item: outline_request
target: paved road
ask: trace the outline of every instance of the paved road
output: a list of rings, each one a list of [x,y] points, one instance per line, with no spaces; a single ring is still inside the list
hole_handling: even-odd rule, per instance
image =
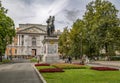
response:
[[[36,73],[32,67],[31,63],[15,63],[11,64],[6,64],[0,65],[0,83],[42,83],[40,79],[38,77]]]

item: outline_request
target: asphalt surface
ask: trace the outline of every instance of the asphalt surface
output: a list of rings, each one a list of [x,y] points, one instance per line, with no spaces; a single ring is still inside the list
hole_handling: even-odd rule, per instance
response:
[[[27,63],[18,63],[4,64],[0,65],[0,83],[42,83],[36,72],[34,70],[31,64],[32,63],[25,62]]]

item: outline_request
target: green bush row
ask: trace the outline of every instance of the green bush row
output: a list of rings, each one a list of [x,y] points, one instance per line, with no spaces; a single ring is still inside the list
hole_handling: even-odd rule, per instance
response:
[[[110,60],[115,61],[120,61],[120,56],[112,56],[111,55]]]
[[[1,61],[3,62],[1,63],[10,63],[11,61],[7,59],[5,59]]]

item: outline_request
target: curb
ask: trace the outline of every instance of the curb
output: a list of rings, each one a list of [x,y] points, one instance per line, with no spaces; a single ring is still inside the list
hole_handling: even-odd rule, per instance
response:
[[[44,83],[48,83],[46,81],[36,68],[34,65],[32,65],[37,74],[42,81]]]

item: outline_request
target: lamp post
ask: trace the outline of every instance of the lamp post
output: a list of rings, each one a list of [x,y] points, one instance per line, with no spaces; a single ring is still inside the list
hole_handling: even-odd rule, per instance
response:
[[[82,43],[82,33],[80,33],[80,36],[81,40],[80,42],[81,46],[81,50],[80,48],[81,52],[81,57],[83,54]]]

